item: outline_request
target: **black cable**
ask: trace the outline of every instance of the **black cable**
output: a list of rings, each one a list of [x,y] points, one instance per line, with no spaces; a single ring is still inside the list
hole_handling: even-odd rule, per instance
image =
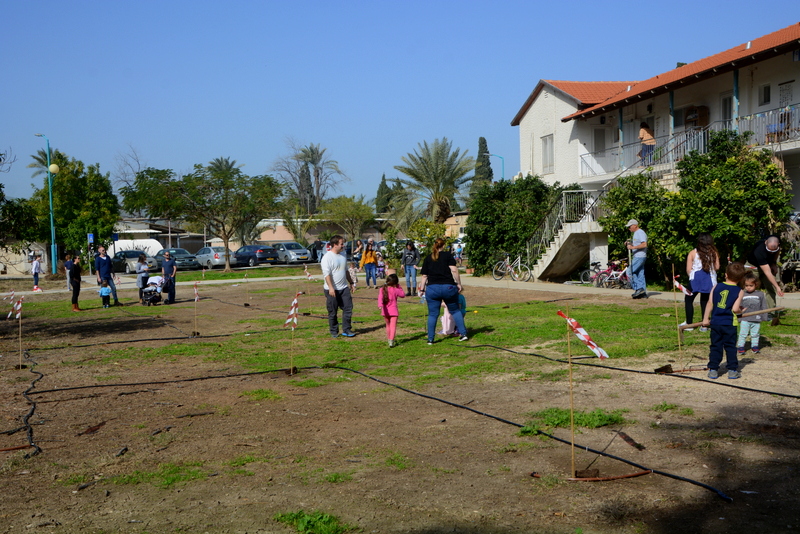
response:
[[[24,353],[25,360],[31,362],[30,372],[38,376],[33,380],[28,388],[22,393],[23,397],[27,400],[30,405],[30,408],[28,412],[23,418],[23,424],[26,431],[26,435],[29,445],[34,447],[34,452],[25,454],[25,459],[30,458],[42,452],[41,448],[34,442],[33,435],[33,429],[29,422],[30,417],[33,415],[36,409],[36,403],[29,397],[29,393],[36,387],[36,383],[44,377],[43,373],[33,370],[37,363],[29,357],[27,349]]]

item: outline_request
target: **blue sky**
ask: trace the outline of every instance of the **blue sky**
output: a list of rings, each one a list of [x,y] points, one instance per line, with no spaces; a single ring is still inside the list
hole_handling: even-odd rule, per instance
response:
[[[673,68],[677,61],[693,61],[800,21],[800,2],[776,0],[759,7],[751,2],[698,2],[681,0],[669,3],[626,2],[416,1],[151,1],[117,2],[9,0],[3,3],[0,138],[0,149],[11,148],[18,159],[11,171],[0,175],[8,197],[28,197],[43,180],[31,180],[30,155],[46,145],[34,133],[46,133],[53,147],[115,175],[117,157],[133,146],[147,165],[181,172],[220,156],[235,159],[249,175],[268,173],[275,159],[288,153],[285,141],[288,136],[302,144],[320,143],[351,179],[338,192],[374,198],[382,174],[397,176],[394,167],[422,141],[445,137],[475,157],[479,137],[486,137],[490,151],[504,157],[506,178],[519,171],[518,130],[509,124],[539,79],[588,80],[640,80]],[[492,157],[495,176],[501,177],[500,160]]]

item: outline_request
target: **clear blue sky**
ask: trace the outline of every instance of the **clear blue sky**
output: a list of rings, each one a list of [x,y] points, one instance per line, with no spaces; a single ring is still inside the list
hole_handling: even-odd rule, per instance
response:
[[[134,147],[148,166],[185,171],[219,156],[236,159],[250,175],[267,173],[277,157],[288,154],[285,138],[323,145],[351,179],[339,192],[374,198],[381,175],[397,176],[394,166],[421,141],[447,137],[475,157],[479,136],[486,137],[490,151],[505,157],[506,178],[519,171],[518,130],[509,124],[539,79],[590,80],[627,80],[642,79],[787,26],[800,20],[798,0],[774,0],[768,3],[679,1],[668,3],[575,1],[571,2],[511,1],[237,1],[38,1],[10,0],[3,2],[0,75],[0,149],[11,148],[18,158],[10,173],[0,175],[9,197],[29,197],[33,191],[29,156],[46,145],[35,133],[47,134],[52,146],[86,163],[96,163],[114,175],[116,157]],[[491,158],[495,176],[501,177],[500,159]]]

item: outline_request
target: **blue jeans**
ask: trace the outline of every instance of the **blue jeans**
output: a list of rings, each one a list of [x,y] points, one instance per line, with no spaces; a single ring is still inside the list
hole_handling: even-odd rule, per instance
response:
[[[736,347],[737,333],[736,326],[730,325],[716,325],[712,324],[710,327],[710,344],[708,369],[718,370],[720,365],[724,351],[726,358],[726,367],[728,371],[734,370],[738,370],[737,345]]]
[[[366,275],[366,284],[369,288],[370,284],[370,277],[372,280],[372,285],[378,286],[377,285],[376,268],[376,264],[372,263],[365,263],[364,268]]]
[[[645,271],[644,267],[646,260],[646,256],[642,257],[634,257],[632,258],[631,271],[631,286],[634,291],[643,290],[641,291],[646,291]]]
[[[408,288],[410,292],[412,288],[416,288],[416,270],[415,266],[411,265],[405,265],[404,270],[406,281],[407,288]]]
[[[464,322],[464,318],[458,300],[458,287],[454,285],[438,284],[428,284],[425,290],[425,295],[428,308],[427,333],[428,341],[432,342],[435,337],[436,324],[438,319],[442,302],[444,302],[455,321],[456,329],[461,336],[466,336],[467,333]]]
[[[39,276],[38,272],[33,274],[34,286],[38,286],[39,280]]]

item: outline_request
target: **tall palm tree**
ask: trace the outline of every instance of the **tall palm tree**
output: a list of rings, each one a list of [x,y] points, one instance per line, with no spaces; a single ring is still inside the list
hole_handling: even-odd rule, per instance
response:
[[[452,149],[452,142],[445,137],[441,141],[437,138],[430,146],[427,141],[418,144],[418,149],[401,159],[405,164],[394,168],[409,177],[399,180],[408,193],[408,203],[422,206],[425,214],[435,222],[442,223],[450,216],[453,199],[460,192],[460,188],[473,178],[466,175],[475,168],[475,160],[467,155],[467,150],[462,154],[460,148]],[[406,206],[403,211],[411,211],[410,207]]]
[[[46,174],[48,169],[47,161],[48,161],[46,149],[39,149],[36,154],[30,156],[34,160],[26,167],[35,169],[32,175],[33,178]],[[51,149],[50,164],[54,163],[63,168],[68,159],[65,154],[56,149]]]
[[[340,181],[347,179],[346,175],[342,172],[337,161],[328,158],[325,154],[328,148],[321,148],[320,144],[310,144],[303,147],[294,155],[294,159],[310,166],[313,195],[314,204],[319,207],[327,197],[330,190],[335,188]]]
[[[229,173],[237,169],[242,167],[244,164],[236,166],[236,160],[232,160],[227,157],[223,158],[216,158],[208,163],[208,169],[213,173]]]

